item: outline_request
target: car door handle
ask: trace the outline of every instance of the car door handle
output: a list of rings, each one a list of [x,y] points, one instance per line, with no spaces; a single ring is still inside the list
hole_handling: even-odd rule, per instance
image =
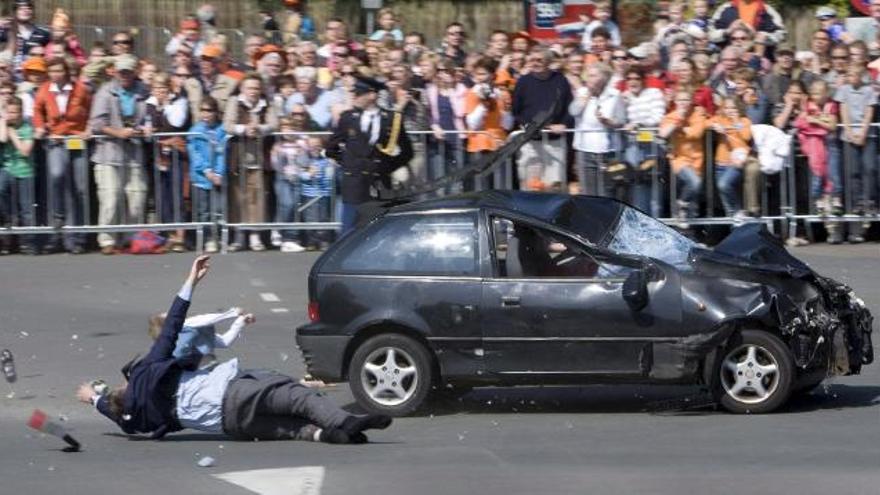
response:
[[[521,300],[519,296],[501,296],[501,303],[502,307],[520,307]]]

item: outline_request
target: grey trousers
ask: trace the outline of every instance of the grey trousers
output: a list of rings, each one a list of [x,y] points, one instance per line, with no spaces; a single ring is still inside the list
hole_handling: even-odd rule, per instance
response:
[[[271,370],[244,370],[230,382],[223,400],[223,429],[226,434],[241,440],[312,440],[316,429],[338,428],[351,414],[341,409],[334,402],[318,391],[302,385],[292,378]]]

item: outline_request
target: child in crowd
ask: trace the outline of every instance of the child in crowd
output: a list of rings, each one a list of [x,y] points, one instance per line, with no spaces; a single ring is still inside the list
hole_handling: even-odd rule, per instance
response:
[[[198,355],[200,359],[199,368],[209,367],[216,362],[215,348],[228,348],[239,336],[244,327],[253,323],[255,319],[253,314],[244,312],[241,308],[231,308],[222,313],[214,313],[191,316],[184,321],[183,326],[178,335],[173,355],[177,359]],[[167,314],[163,312],[150,317],[148,327],[148,334],[154,341],[159,337]],[[224,320],[235,319],[227,332],[223,334],[216,334],[216,325]]]
[[[307,149],[308,145],[305,138],[291,133],[296,132],[296,125],[292,117],[286,116],[279,119],[281,135],[271,149],[271,164],[275,173],[274,186],[278,210],[278,221],[282,223],[295,222],[301,191],[300,179],[302,171],[307,167],[309,159]],[[306,249],[296,242],[297,232],[290,229],[283,229],[281,233],[282,239],[281,252],[301,252]]]
[[[827,32],[833,43],[842,43],[847,44],[853,41],[852,36],[847,32],[846,28],[839,18],[836,9],[831,6],[820,6],[816,12],[816,18],[819,23],[819,27]]]
[[[193,185],[195,207],[198,222],[214,222],[220,215],[223,202],[222,187],[226,171],[226,132],[220,120],[218,104],[214,98],[205,96],[199,106],[199,120],[190,130],[187,147],[190,163],[190,178]],[[210,227],[206,233],[207,239],[204,251],[211,253],[218,252],[217,231]]]
[[[742,207],[741,187],[743,175],[743,168],[750,154],[751,122],[745,114],[743,101],[737,97],[726,97],[722,101],[719,113],[710,120],[710,128],[715,132],[718,139],[715,155],[715,179],[726,216],[742,221],[745,217]]]
[[[704,108],[694,106],[692,94],[688,91],[678,91],[674,97],[675,109],[664,117],[658,135],[669,142],[670,165],[680,187],[677,208],[681,227],[687,227],[685,219],[696,217],[699,209],[699,202],[702,189],[702,183],[704,156],[704,137],[707,126],[706,114]]]
[[[16,217],[18,226],[34,226],[33,208],[35,187],[34,182],[34,167],[32,153],[34,146],[33,127],[23,119],[22,104],[21,100],[15,98],[5,105],[5,115],[0,120],[0,141],[3,145],[2,150],[2,168],[0,168],[0,225],[5,226],[11,225]],[[23,254],[35,255],[39,253],[33,236],[25,235],[22,239],[20,250]],[[9,247],[6,243],[10,236],[1,236],[0,254],[9,254]]]
[[[847,171],[847,177],[852,183],[852,203],[854,211],[861,213],[871,209],[872,202],[876,197],[876,191],[872,190],[875,183],[870,176],[876,172],[877,155],[875,138],[870,128],[874,115],[874,107],[877,103],[878,95],[871,85],[863,83],[864,67],[857,65],[851,65],[848,72],[847,84],[838,88],[833,99],[840,104],[840,120],[843,125],[842,138],[844,142],[844,156],[851,157],[852,166]],[[850,224],[848,240],[852,243],[864,242],[863,227],[861,221]]]
[[[817,79],[809,86],[809,98],[793,125],[798,131],[798,137],[802,151],[806,155],[811,174],[810,191],[817,212],[825,213],[831,208],[839,209],[843,206],[840,197],[842,191],[839,170],[831,170],[831,164],[828,159],[828,137],[834,135],[838,121],[838,105],[829,99],[827,82]]]
[[[581,46],[584,52],[588,53],[592,51],[592,38],[593,30],[600,27],[604,28],[609,33],[611,46],[621,46],[621,37],[620,30],[616,23],[611,20],[611,4],[607,1],[601,1],[596,3],[593,15],[594,20],[586,26],[581,42]]]
[[[688,23],[689,24],[697,27],[704,32],[708,33],[711,23],[708,0],[695,0],[692,4],[692,16]]]
[[[310,136],[307,141],[307,162],[300,172],[302,205],[306,207],[303,213],[303,221],[308,223],[325,222],[331,222],[331,197],[334,187],[335,172],[330,160],[323,156],[324,142],[320,136]],[[308,230],[305,234],[305,240],[306,248],[310,250],[327,248],[332,240],[332,230]]]
[[[390,37],[395,43],[399,43],[403,42],[404,36],[402,31],[399,27],[398,19],[393,9],[386,7],[379,10],[376,17],[379,28],[372,33],[369,39],[372,41],[382,41]]]
[[[283,115],[286,113],[285,109],[287,102],[296,92],[296,80],[293,75],[285,74],[286,75],[279,76],[276,83],[278,90],[274,96],[272,102],[278,115]]]

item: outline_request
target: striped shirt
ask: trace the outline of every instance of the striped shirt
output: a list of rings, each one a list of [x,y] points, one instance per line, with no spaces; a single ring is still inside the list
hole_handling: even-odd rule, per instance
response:
[[[327,158],[311,158],[308,166],[304,167],[300,175],[302,190],[302,196],[309,198],[330,196],[334,187],[334,170],[332,164]]]
[[[658,127],[663,118],[666,110],[666,102],[662,91],[655,88],[644,88],[637,96],[628,91],[623,95],[626,102],[626,120],[627,124],[636,124],[642,127]]]

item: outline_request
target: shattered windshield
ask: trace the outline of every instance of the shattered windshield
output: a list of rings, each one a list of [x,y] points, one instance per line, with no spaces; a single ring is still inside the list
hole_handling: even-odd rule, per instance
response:
[[[696,244],[691,240],[659,221],[633,208],[625,208],[621,215],[607,248],[623,253],[639,255],[654,258],[673,265],[685,264],[690,251]]]

